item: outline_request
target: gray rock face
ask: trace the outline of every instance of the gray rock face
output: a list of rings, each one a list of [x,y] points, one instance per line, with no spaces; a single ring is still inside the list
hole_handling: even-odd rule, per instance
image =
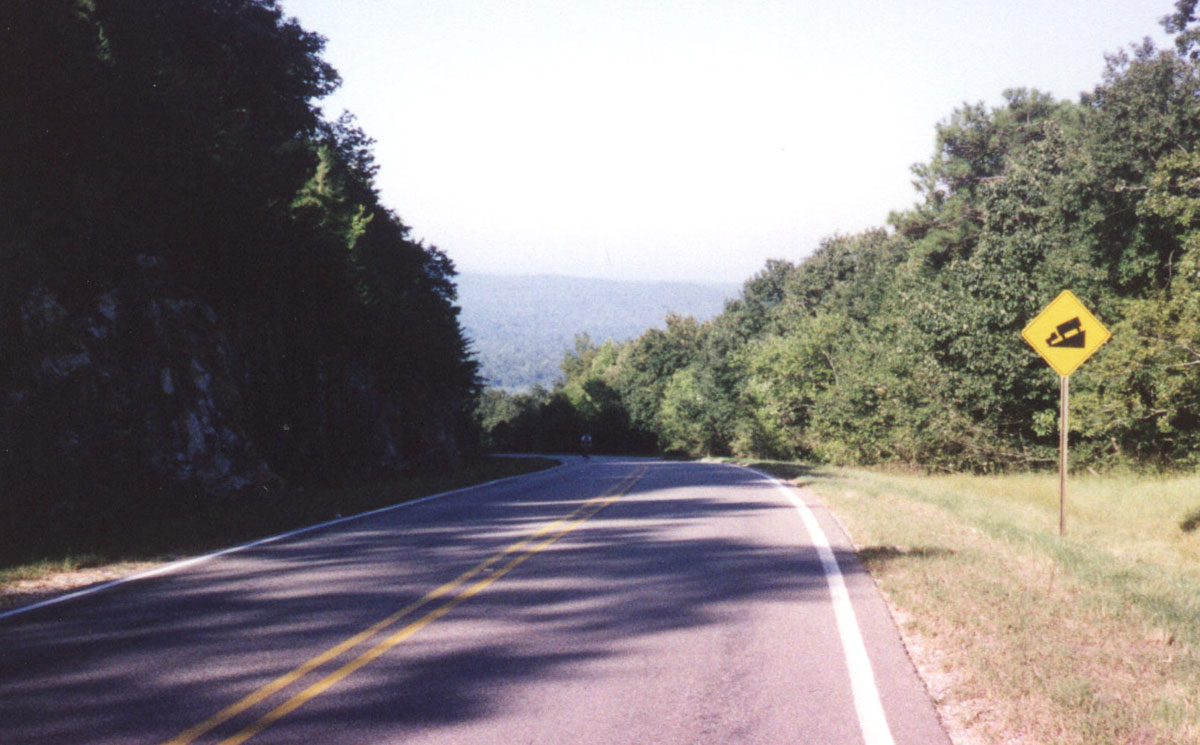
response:
[[[142,288],[101,288],[89,297],[68,301],[43,288],[30,292],[21,303],[20,375],[5,382],[0,398],[0,462],[47,483],[61,484],[60,474],[75,474],[74,491],[86,493],[93,477],[121,489],[124,483],[166,483],[194,494],[213,496],[277,490],[290,478],[332,481],[397,473],[421,460],[454,460],[459,452],[452,425],[425,421],[417,431],[403,403],[384,391],[364,361],[327,357],[299,371],[268,325],[249,318],[230,324],[205,302]]]
[[[22,326],[35,363],[21,386],[8,392],[7,422],[39,422],[32,439],[8,447],[31,447],[30,458],[59,459],[66,465],[87,463],[106,457],[124,460],[128,468],[140,466],[172,481],[192,485],[207,493],[235,492],[250,487],[268,488],[280,482],[255,449],[248,434],[244,402],[232,376],[234,353],[213,309],[197,301],[173,298],[132,301],[115,289],[98,294],[74,314],[51,291],[40,289],[30,293],[21,306]]]

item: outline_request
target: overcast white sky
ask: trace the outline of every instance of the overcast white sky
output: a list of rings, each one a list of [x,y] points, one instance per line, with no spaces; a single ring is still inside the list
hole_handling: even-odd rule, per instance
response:
[[[412,226],[414,236],[443,249],[462,271],[741,282],[760,270],[768,258],[803,259],[827,236],[883,225],[889,212],[915,202],[909,167],[932,154],[935,125],[964,102],[1000,103],[1006,87],[1035,87],[1072,101],[1101,80],[1105,56],[1149,35],[1162,47],[1169,43],[1157,20],[1172,9],[1172,0],[551,0],[280,0],[286,12],[329,39],[324,56],[344,78],[342,90],[322,104],[331,117],[348,108],[375,140],[382,200]]]

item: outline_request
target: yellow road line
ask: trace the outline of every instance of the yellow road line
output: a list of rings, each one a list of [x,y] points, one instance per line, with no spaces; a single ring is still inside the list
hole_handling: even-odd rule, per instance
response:
[[[489,557],[474,567],[357,634],[334,646],[168,741],[163,745],[186,745],[362,643],[434,600],[449,595],[505,557],[520,551],[552,531],[557,531],[434,610],[388,637],[371,649],[298,694],[234,736],[223,741],[218,745],[233,745],[244,742],[362,667],[432,623],[461,603],[477,594],[521,563],[558,540],[630,490],[647,473],[644,467],[603,494],[589,500],[567,515],[544,526],[526,538]]]

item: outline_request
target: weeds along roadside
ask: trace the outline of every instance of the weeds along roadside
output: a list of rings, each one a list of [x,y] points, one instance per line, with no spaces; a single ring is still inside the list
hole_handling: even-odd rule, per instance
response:
[[[1123,744],[1200,742],[1200,483],[1200,475],[1159,478],[1130,475],[1072,477],[1068,492],[1067,536],[1057,537],[1058,483],[1056,474],[926,476],[756,463],[758,467],[812,488],[837,513],[888,601],[914,658],[956,743]]]

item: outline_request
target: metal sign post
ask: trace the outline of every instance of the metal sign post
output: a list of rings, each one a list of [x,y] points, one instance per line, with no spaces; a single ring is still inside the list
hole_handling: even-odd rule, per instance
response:
[[[1060,497],[1059,536],[1065,535],[1065,509],[1068,466],[1069,404],[1069,376],[1109,338],[1111,334],[1069,290],[1063,290],[1020,334],[1060,376]]]
[[[1068,466],[1068,444],[1069,376],[1060,376],[1060,461],[1059,465],[1060,475],[1060,490],[1059,533],[1060,537],[1065,535],[1065,512]]]

